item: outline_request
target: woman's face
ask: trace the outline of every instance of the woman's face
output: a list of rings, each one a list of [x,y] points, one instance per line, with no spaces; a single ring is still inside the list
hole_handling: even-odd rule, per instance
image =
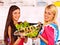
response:
[[[44,21],[48,22],[53,21],[55,16],[50,9],[45,9],[44,16]]]
[[[13,17],[12,15],[14,21],[18,21],[18,20],[20,16],[20,11],[21,10],[17,9],[12,12]]]

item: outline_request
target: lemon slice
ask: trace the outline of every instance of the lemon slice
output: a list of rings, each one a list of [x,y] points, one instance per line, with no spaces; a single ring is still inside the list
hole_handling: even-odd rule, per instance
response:
[[[60,7],[60,1],[57,1],[53,3],[54,5]]]

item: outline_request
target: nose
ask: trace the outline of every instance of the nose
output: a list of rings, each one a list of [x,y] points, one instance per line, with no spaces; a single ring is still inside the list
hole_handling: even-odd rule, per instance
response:
[[[44,16],[47,16],[49,14],[45,13]]]
[[[17,16],[20,16],[19,12],[18,14],[17,12]]]

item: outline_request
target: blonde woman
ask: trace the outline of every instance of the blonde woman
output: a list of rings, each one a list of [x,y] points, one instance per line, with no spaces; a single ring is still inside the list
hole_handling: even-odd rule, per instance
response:
[[[57,12],[57,9],[55,5],[51,4],[51,5],[46,6],[44,14],[44,28],[43,26],[44,30],[43,28],[42,30],[38,36],[40,39],[40,45],[55,45],[58,40],[59,32],[57,24],[55,20],[57,15],[56,16]]]

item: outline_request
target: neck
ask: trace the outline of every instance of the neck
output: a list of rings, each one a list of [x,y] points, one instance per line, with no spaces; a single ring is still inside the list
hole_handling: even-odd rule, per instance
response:
[[[52,23],[54,21],[47,21],[49,22],[45,22],[44,25],[46,25]]]
[[[14,25],[18,24],[18,21],[14,21]]]

